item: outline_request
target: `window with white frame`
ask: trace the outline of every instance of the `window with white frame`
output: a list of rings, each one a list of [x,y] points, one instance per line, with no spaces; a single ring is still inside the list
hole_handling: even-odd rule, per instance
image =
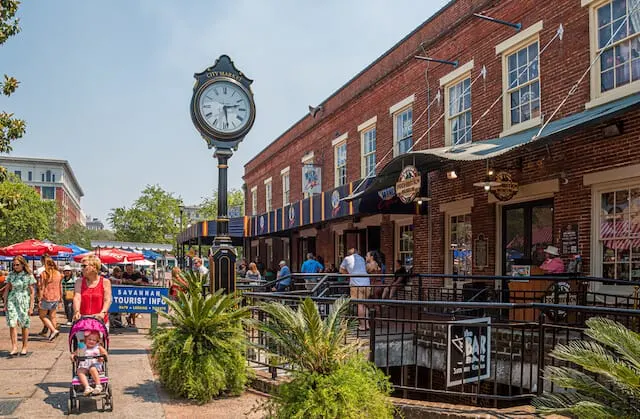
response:
[[[448,103],[447,114],[448,133],[447,138],[448,145],[457,145],[471,142],[471,128],[472,124],[471,111],[471,77],[466,77],[452,83],[451,85],[446,86]]]
[[[413,247],[414,241],[413,228],[413,224],[409,224],[405,225],[400,225],[398,228],[398,258],[406,269],[412,268],[414,264],[413,257]]]
[[[362,161],[361,165],[362,169],[362,176],[363,178],[375,176],[376,172],[376,129],[375,125],[366,129],[361,133],[362,149]]]
[[[344,141],[335,145],[334,144],[335,168],[335,187],[347,184],[347,152],[346,141]]]
[[[252,188],[251,189],[251,199],[252,211],[252,215],[255,216],[257,215],[257,206],[258,208],[257,201],[257,186]]]
[[[286,168],[281,171],[282,183],[282,191],[283,207],[289,205],[290,201],[290,174],[289,167]]]
[[[272,206],[272,179],[270,178],[264,181],[265,189],[265,211],[268,212],[272,211],[273,207]]]
[[[309,182],[305,178],[305,173],[310,173],[315,174],[316,172],[305,171],[306,167],[314,168],[314,153],[312,152],[304,155],[301,161],[303,167],[302,186],[303,186],[302,190],[303,198],[308,198],[312,195],[309,191],[305,189],[305,185]],[[317,179],[319,181],[321,180]]]
[[[412,108],[410,107],[396,114],[394,119],[395,131],[395,140],[397,155],[407,153],[413,145],[412,137],[413,131],[412,112]]]
[[[467,213],[462,215],[453,215],[449,217],[449,263],[450,273],[457,275],[472,275],[472,237],[471,214]]]
[[[508,107],[508,111],[507,115],[509,127],[540,117],[540,87],[538,58],[539,48],[539,44],[537,40],[505,56],[508,84],[506,92]]]
[[[599,193],[600,206],[598,214],[599,220],[598,249],[601,256],[600,267],[602,277],[623,280],[640,280],[640,184],[636,184],[604,190]]]
[[[592,96],[595,98],[605,93],[621,88],[631,93],[640,89],[640,83],[631,90],[629,86],[640,79],[640,0],[615,0],[602,2],[592,2],[591,12],[592,16],[591,39],[592,56],[600,55],[599,62],[592,70]]]

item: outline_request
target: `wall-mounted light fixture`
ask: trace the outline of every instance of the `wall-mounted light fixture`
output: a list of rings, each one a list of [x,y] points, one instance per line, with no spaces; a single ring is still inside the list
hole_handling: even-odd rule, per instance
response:
[[[446,172],[447,176],[447,179],[451,180],[456,179],[458,178],[458,174],[456,170],[457,169],[452,169]]]
[[[428,202],[432,199],[429,197],[418,197],[414,199],[416,200],[416,202],[420,205],[421,205],[425,202]]]
[[[603,127],[601,131],[604,138],[607,138],[617,136],[622,134],[623,132],[623,125],[622,121],[616,121],[618,122],[611,123]]]

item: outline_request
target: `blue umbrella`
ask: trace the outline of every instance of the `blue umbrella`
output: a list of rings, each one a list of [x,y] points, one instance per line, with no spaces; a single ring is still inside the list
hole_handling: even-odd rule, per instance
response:
[[[146,259],[154,261],[158,258],[162,256],[162,255],[151,250],[142,250],[142,253]]]
[[[75,256],[81,254],[86,253],[89,251],[88,250],[76,245],[72,243],[70,244],[66,244],[65,247],[69,247],[74,251],[71,253],[60,253],[53,259],[60,260],[64,260],[69,259]]]

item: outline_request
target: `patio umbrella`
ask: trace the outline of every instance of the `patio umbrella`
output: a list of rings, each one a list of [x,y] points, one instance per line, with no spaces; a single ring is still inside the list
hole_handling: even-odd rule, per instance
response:
[[[124,263],[136,261],[145,259],[143,255],[139,253],[130,252],[115,248],[99,248],[94,251],[80,254],[73,257],[74,261],[79,262],[85,257],[91,255],[96,255],[100,259],[102,263],[107,264]]]
[[[41,256],[45,254],[52,256],[58,255],[61,252],[67,252],[71,253],[73,249],[53,243],[32,239],[30,239],[25,241],[1,248],[0,249],[0,255],[9,256],[15,256],[19,255],[28,256]]]

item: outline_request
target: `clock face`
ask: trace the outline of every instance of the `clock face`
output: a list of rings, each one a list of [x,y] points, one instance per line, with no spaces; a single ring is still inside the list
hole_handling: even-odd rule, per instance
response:
[[[199,97],[197,108],[203,121],[214,131],[223,134],[230,135],[241,131],[246,128],[252,119],[252,108],[250,100],[246,92],[241,86],[229,81],[223,80],[211,83],[203,90]]]

